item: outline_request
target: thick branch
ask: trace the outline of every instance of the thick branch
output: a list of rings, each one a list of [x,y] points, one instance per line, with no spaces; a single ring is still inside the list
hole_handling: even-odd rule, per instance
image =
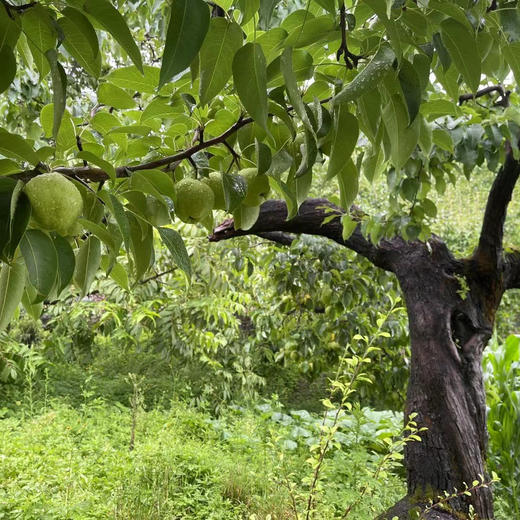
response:
[[[504,224],[507,212],[507,208],[512,196],[514,188],[520,174],[520,163],[514,159],[512,148],[507,142],[506,159],[504,165],[501,167],[494,181],[489,194],[487,202],[478,246],[474,254],[474,258],[481,269],[487,274],[498,273],[502,260],[502,247],[504,228]]]
[[[289,246],[293,243],[296,238],[296,236],[289,233],[278,231],[274,231],[272,232],[262,232],[256,233],[256,235],[267,240],[277,243],[284,246]]]
[[[309,199],[302,204],[297,216],[287,221],[287,207],[285,202],[280,200],[269,200],[261,206],[259,218],[253,227],[248,230],[236,230],[232,219],[226,220],[215,229],[209,240],[215,242],[240,236],[249,235],[259,235],[276,232],[315,235],[327,237],[367,258],[375,265],[384,269],[392,271],[393,267],[392,253],[398,252],[399,246],[405,242],[399,238],[384,241],[378,246],[374,245],[362,235],[359,224],[348,240],[342,240],[342,224],[340,218],[345,212],[325,199]],[[330,220],[331,216],[335,217]]]

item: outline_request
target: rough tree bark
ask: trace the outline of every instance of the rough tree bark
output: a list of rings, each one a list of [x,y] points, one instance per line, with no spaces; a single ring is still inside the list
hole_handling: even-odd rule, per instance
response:
[[[478,246],[470,258],[455,259],[440,238],[433,236],[426,242],[408,242],[399,237],[373,244],[362,235],[359,225],[349,239],[343,240],[340,216],[345,212],[324,199],[310,199],[302,205],[297,216],[288,222],[286,204],[282,201],[268,201],[262,207],[257,223],[249,231],[235,230],[232,220],[227,220],[215,229],[209,240],[218,241],[244,235],[255,234],[287,246],[300,233],[325,236],[369,259],[376,266],[395,273],[403,293],[408,313],[412,356],[410,380],[407,394],[406,413],[416,412],[419,425],[429,428],[422,436],[422,442],[408,443],[405,453],[408,492],[406,497],[390,510],[381,515],[380,519],[408,519],[410,509],[423,506],[428,498],[434,499],[445,491],[460,490],[486,474],[485,464],[487,437],[485,409],[485,395],[481,362],[483,351],[492,333],[496,312],[505,289],[520,288],[520,253],[504,253],[502,245],[504,224],[507,208],[520,172],[520,165],[507,147],[505,162],[496,177],[489,194]],[[490,488],[481,487],[472,492],[471,496],[462,495],[448,502],[451,512],[432,510],[422,518],[429,519],[459,518],[473,508],[479,519],[493,519],[493,500]],[[331,213],[338,214],[337,218],[322,224]]]

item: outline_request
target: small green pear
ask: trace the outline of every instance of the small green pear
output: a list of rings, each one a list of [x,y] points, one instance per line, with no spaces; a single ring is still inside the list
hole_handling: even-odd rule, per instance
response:
[[[225,210],[226,208],[223,183],[223,174],[217,171],[210,172],[207,178],[201,180],[210,187],[213,192],[214,196],[214,209]]]
[[[240,171],[239,174],[247,181],[247,194],[242,203],[243,205],[252,207],[261,205],[266,199],[269,194],[270,188],[268,176],[264,174],[258,175],[258,170],[255,168],[247,168]]]
[[[182,221],[188,223],[196,223],[202,220],[210,214],[214,206],[214,195],[212,189],[205,183],[199,180],[188,178],[184,178],[175,185],[176,191],[176,195],[175,212]]]
[[[55,172],[35,176],[24,187],[32,208],[32,221],[40,228],[47,231],[54,231],[64,236],[70,235],[74,230],[77,220],[83,211],[83,199],[80,192],[76,186],[62,174]]]

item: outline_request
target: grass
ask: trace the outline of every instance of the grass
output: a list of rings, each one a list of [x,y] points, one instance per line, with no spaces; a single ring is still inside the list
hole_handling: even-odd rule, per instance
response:
[[[102,519],[126,520],[223,519],[272,520],[293,519],[290,495],[281,482],[300,482],[311,472],[305,461],[309,453],[304,437],[294,437],[294,423],[287,423],[287,415],[264,408],[231,408],[217,419],[184,403],[172,401],[167,408],[138,409],[134,450],[129,449],[132,426],[132,409],[118,402],[91,396],[88,391],[72,406],[66,397],[45,397],[35,389],[29,396],[26,389],[11,408],[0,411],[0,519],[19,520],[73,520]],[[381,455],[358,445],[333,451],[325,466],[321,512],[316,518],[330,518],[356,500],[358,491],[367,480]],[[389,475],[385,483],[373,483],[374,494],[355,510],[354,519],[367,520],[400,498],[404,492],[404,484],[398,476]],[[295,440],[289,446],[286,441],[292,434]],[[305,485],[297,491],[304,493]]]

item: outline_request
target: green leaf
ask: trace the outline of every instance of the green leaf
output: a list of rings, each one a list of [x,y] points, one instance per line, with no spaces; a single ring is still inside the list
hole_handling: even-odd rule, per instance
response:
[[[86,151],[82,151],[77,154],[77,158],[85,160],[97,166],[102,169],[106,173],[107,173],[111,180],[115,182],[116,176],[116,171],[113,165],[107,161],[95,155],[94,153]]]
[[[153,241],[153,230],[152,226],[142,220],[138,220],[134,215],[127,213],[128,221],[130,225],[131,247],[132,255],[134,262],[135,279],[137,280],[141,279],[142,275],[150,268],[153,263],[154,256]]]
[[[334,21],[330,16],[322,16],[315,18],[307,18],[304,25],[296,28],[293,31],[284,42],[285,47],[290,46],[294,48],[300,48],[320,41],[329,37],[330,33],[334,31],[336,28]]]
[[[95,19],[106,31],[110,33],[126,52],[141,73],[143,73],[143,68],[141,55],[138,47],[132,36],[124,18],[114,6],[108,0],[86,0],[83,7],[85,11]]]
[[[35,320],[39,320],[41,316],[43,309],[43,302],[36,303],[32,303],[37,297],[36,289],[29,284],[31,283],[26,283],[23,293],[22,297],[21,302],[26,312]]]
[[[441,32],[442,40],[459,72],[460,72],[471,91],[476,92],[480,83],[481,67],[481,61],[477,43],[473,34],[462,24],[453,19],[446,19],[441,24]]]
[[[82,296],[85,296],[88,292],[101,262],[101,241],[96,237],[91,235],[81,245],[77,255],[73,277],[74,282],[81,292]]]
[[[240,21],[241,25],[245,25],[257,12],[260,6],[260,0],[238,0],[239,7],[242,14]]]
[[[267,132],[268,107],[266,65],[266,60],[260,45],[253,43],[248,43],[236,53],[233,62],[233,74],[235,87],[242,103],[253,119]]]
[[[57,255],[58,267],[56,289],[56,296],[58,297],[61,293],[69,284],[72,280],[75,268],[75,257],[71,246],[67,240],[58,234],[53,234],[52,239]]]
[[[122,89],[110,83],[103,83],[99,86],[97,94],[99,103],[119,109],[129,109],[135,107],[136,103],[132,96]]]
[[[81,226],[86,230],[91,233],[102,241],[107,247],[112,255],[117,256],[116,243],[114,240],[114,236],[104,225],[82,218],[77,220]]]
[[[11,265],[7,264],[3,264],[0,270],[0,330],[5,329],[13,316],[21,300],[25,285],[25,269],[22,261],[16,261]]]
[[[18,172],[20,169],[17,163],[9,159],[0,159],[0,176],[8,175],[12,173]]]
[[[394,165],[397,169],[401,168],[408,160],[417,145],[420,129],[420,119],[416,118],[412,124],[408,126],[408,114],[403,102],[398,94],[393,94],[388,100],[382,114],[383,119],[391,145],[391,158]]]
[[[21,18],[23,31],[27,39],[28,45],[42,79],[50,70],[49,64],[45,56],[45,51],[56,48],[56,32],[54,28],[49,10],[39,5],[37,5],[26,11]]]
[[[143,124],[148,122],[154,119],[171,119],[177,116],[178,112],[169,104],[167,99],[163,98],[156,98],[147,105],[142,114],[140,122]]]
[[[238,49],[242,46],[243,37],[242,30],[236,23],[227,21],[225,18],[211,18],[209,29],[200,51],[200,84],[199,91],[201,104],[205,105],[217,95],[219,94],[226,84],[232,73],[233,57]],[[256,68],[250,71],[250,73],[257,74]]]
[[[127,215],[121,202],[114,195],[110,194],[109,200],[113,211],[113,215],[117,223],[123,239],[127,253],[130,253],[131,249],[131,231],[130,226]]]
[[[310,121],[302,99],[298,89],[297,82],[294,72],[292,58],[293,52],[291,47],[287,47],[283,52],[281,56],[280,66],[285,82],[286,91],[294,109],[302,121],[309,130],[314,133],[314,130]]]
[[[260,206],[246,206],[240,205],[233,213],[235,229],[247,230],[251,229],[257,220],[259,215],[260,210]]]
[[[327,173],[327,179],[330,179],[337,175],[343,169],[350,158],[358,140],[359,132],[359,126],[356,118],[348,109],[348,105],[344,104],[339,106],[335,115],[333,128],[331,150]]]
[[[17,68],[15,56],[11,48],[7,45],[3,45],[0,49],[0,63],[2,63],[2,72],[0,75],[0,93],[8,89],[15,77]]]
[[[48,296],[52,290],[56,281],[58,266],[57,254],[52,240],[49,235],[39,230],[32,229],[26,231],[20,243],[20,247],[26,266],[30,283],[36,290],[38,295],[36,300],[32,303],[37,303],[44,300]]]
[[[300,49],[293,51],[292,60],[292,67],[295,80],[298,82],[304,81],[311,78],[313,74],[313,58],[307,51]],[[271,87],[285,86],[285,80],[282,74],[281,63],[281,56],[279,56],[269,64],[267,68],[267,78],[268,86]]]
[[[507,63],[510,67],[514,75],[516,83],[519,84],[520,82],[520,42],[514,42],[507,45],[501,47],[501,50],[505,59]]]
[[[418,75],[413,65],[407,60],[403,59],[401,61],[399,73],[398,77],[407,107],[409,118],[409,123],[412,124],[419,111],[422,95],[421,90],[421,86]]]
[[[4,4],[0,4],[0,50],[6,47],[10,48],[11,50],[15,48],[21,32],[21,25],[18,13],[11,12],[9,14]]]
[[[237,174],[230,173],[228,174],[223,174],[222,178],[226,210],[233,213],[243,201],[247,194],[247,182],[243,177]]]
[[[390,46],[383,44],[379,49],[374,57],[358,75],[343,89],[333,98],[333,103],[344,103],[355,100],[361,96],[366,92],[376,87],[392,68],[396,57],[394,52]]]
[[[18,181],[15,186],[12,192],[9,209],[9,215],[7,220],[8,226],[7,233],[4,235],[7,241],[5,246],[0,247],[0,256],[10,262],[15,255],[15,252],[28,225],[31,213],[31,208],[29,200],[25,193],[22,191],[25,185],[22,181]],[[0,239],[0,244],[3,242]]]
[[[39,162],[39,159],[37,155],[34,151],[31,145],[29,145],[25,139],[18,135],[12,134],[1,128],[0,129],[0,153],[6,157],[9,157],[21,162],[27,162],[36,166]]]
[[[95,31],[89,20],[79,11],[71,7],[67,7],[61,11],[62,17],[57,22],[62,31],[65,38],[62,44],[65,48],[85,70],[89,74],[97,79],[101,71],[101,54],[99,51],[99,42]]]
[[[257,175],[265,174],[269,169],[271,164],[272,158],[272,153],[270,148],[266,144],[262,142],[255,138],[255,154],[257,169],[258,171]]]
[[[124,89],[132,90],[137,92],[154,94],[158,85],[160,69],[156,67],[145,65],[143,69],[145,74],[140,74],[138,70],[135,66],[124,67],[116,69],[106,76],[106,80],[112,84]]]
[[[296,179],[307,174],[312,171],[312,168],[316,160],[318,150],[315,136],[306,128],[304,132],[304,142],[301,146],[302,160],[295,174]]]
[[[165,48],[162,60],[159,84],[159,89],[177,74],[187,69],[199,51],[208,31],[210,19],[208,5],[202,0],[172,0],[171,13],[166,37]]]
[[[66,101],[66,95],[67,77],[63,68],[57,61],[57,54],[56,50],[52,49],[45,52],[45,53],[50,65],[53,89],[53,109],[54,113],[53,126],[53,137],[56,141],[60,129],[61,123],[65,109]]]
[[[162,241],[170,252],[176,265],[183,270],[188,278],[191,278],[191,262],[183,240],[179,233],[172,229],[159,226],[158,231]]]
[[[261,0],[260,3],[259,16],[259,28],[262,30],[266,30],[270,27],[273,10],[280,1],[281,0]]]

